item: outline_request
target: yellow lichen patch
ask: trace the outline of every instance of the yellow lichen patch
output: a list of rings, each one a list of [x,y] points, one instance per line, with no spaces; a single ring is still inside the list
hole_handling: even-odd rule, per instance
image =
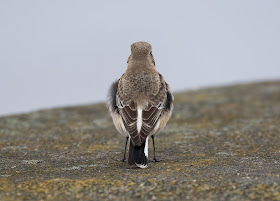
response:
[[[212,188],[208,185],[206,184],[202,184],[204,185],[198,186],[197,190],[200,191],[206,191],[211,189]]]
[[[92,145],[86,148],[86,152],[90,152],[101,151],[112,151],[112,150],[120,147],[116,145],[100,144],[95,144],[97,145]]]
[[[197,161],[193,161],[189,164],[193,166],[205,167],[209,166],[215,163],[215,160],[213,159],[202,159]]]
[[[15,185],[7,180],[8,179],[2,179],[0,182],[0,191],[14,191],[15,189]]]
[[[132,186],[136,184],[137,183],[131,182],[126,185],[128,186]]]
[[[172,170],[178,172],[185,170],[185,168],[180,167],[176,167]]]
[[[186,170],[186,168],[188,164],[183,162],[178,162],[176,163],[175,163],[168,165],[167,169],[165,169],[165,174],[167,174],[172,173],[170,174],[177,172],[175,173],[181,172],[185,172]]]
[[[196,153],[195,155],[198,157],[204,157],[206,155],[203,153]]]
[[[173,193],[171,192],[160,192],[155,195],[166,199],[167,197],[171,197]]]
[[[39,182],[34,180],[27,181],[17,185],[11,184],[13,183],[5,182],[1,181],[0,186],[0,190],[3,191],[13,191],[16,189],[17,191],[32,192],[42,193],[47,194],[58,189],[59,189],[63,192],[64,191],[78,191],[82,189],[87,189],[91,188],[95,186],[121,186],[122,182],[119,180],[113,180],[105,178],[95,178],[93,179],[88,179],[84,180],[78,179],[74,180],[68,179],[56,179],[44,180]]]
[[[245,191],[248,191],[246,192],[250,198],[250,199],[254,199],[258,198],[260,194],[265,198],[268,200],[279,200],[280,198],[280,192],[276,190],[273,186],[269,186],[262,184],[261,184]]]
[[[242,149],[238,150],[236,150],[236,154],[239,156],[250,156],[258,154],[262,148],[260,145],[252,145],[254,144],[250,145],[250,147],[246,147]]]

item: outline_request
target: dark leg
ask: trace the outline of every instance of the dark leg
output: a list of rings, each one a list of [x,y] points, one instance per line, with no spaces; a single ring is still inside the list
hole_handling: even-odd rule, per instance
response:
[[[154,157],[153,162],[159,162],[162,160],[157,160],[156,158],[155,151],[156,153],[155,149],[154,136],[154,135],[151,136],[153,143],[154,153]]]
[[[126,154],[127,144],[129,137],[126,138],[125,149],[124,154],[122,162],[125,162],[126,160]]]

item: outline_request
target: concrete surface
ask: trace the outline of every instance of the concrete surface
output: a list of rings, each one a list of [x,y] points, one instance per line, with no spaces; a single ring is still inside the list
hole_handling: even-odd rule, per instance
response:
[[[148,169],[127,169],[125,163],[121,162],[125,139],[120,136],[114,127],[106,107],[103,103],[93,105],[54,109],[13,116],[0,117],[0,200],[280,200],[280,81],[273,81],[205,89],[180,93],[175,95],[175,107],[173,115],[165,130],[156,138],[157,156],[163,161],[155,163],[151,162]],[[153,153],[150,145],[150,159]]]

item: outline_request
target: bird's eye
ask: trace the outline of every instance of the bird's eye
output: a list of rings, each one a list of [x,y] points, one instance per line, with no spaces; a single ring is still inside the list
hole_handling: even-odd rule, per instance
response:
[[[153,55],[152,52],[151,50],[150,55],[154,56]]]

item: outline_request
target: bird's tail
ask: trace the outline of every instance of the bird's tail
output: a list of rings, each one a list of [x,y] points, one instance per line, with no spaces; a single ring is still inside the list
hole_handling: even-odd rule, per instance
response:
[[[127,161],[128,165],[133,166],[137,165],[138,167],[143,168],[147,168],[148,166],[148,138],[146,138],[146,142],[139,146],[134,146],[131,139],[130,138],[129,152],[128,159]]]

